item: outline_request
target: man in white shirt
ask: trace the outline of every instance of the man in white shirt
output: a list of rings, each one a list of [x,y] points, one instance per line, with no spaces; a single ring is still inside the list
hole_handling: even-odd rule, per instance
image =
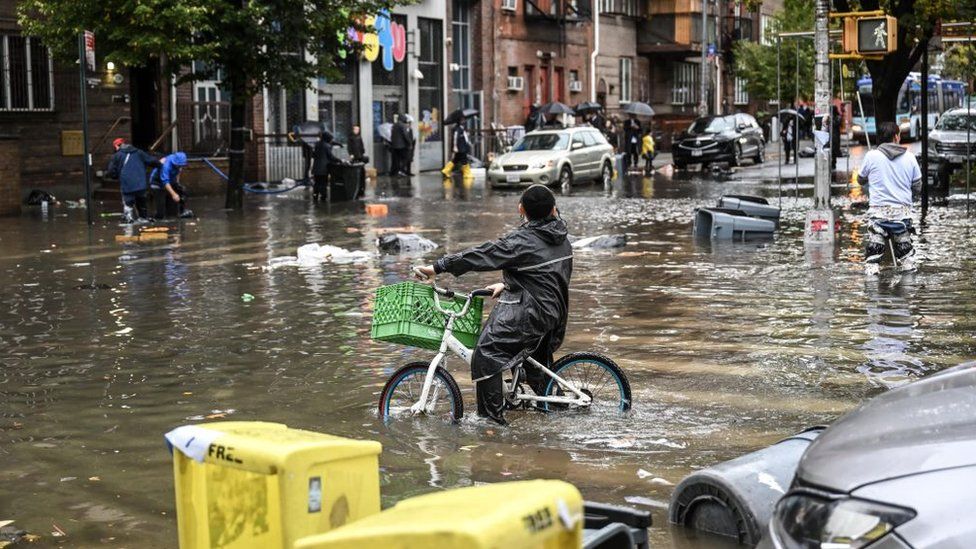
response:
[[[865,253],[865,275],[878,275],[886,244],[890,246],[896,267],[902,272],[915,271],[914,252],[911,237],[913,231],[911,216],[913,193],[917,194],[921,187],[921,171],[914,155],[901,146],[898,126],[893,121],[880,124],[877,134],[880,146],[866,154],[858,178],[859,184],[867,186],[870,197],[868,215],[868,235]]]

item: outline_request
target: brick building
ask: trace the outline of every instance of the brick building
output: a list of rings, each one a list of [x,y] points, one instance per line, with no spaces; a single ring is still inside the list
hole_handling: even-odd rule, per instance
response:
[[[649,78],[652,83],[650,103],[657,113],[656,122],[666,135],[684,128],[696,116],[701,92],[702,9],[704,4],[708,11],[706,30],[708,44],[715,44],[716,55],[709,58],[706,85],[706,100],[710,113],[755,112],[763,108],[762,102],[748,95],[743,81],[735,76],[733,50],[734,42],[743,40],[762,41],[765,27],[773,12],[782,8],[782,0],[767,0],[755,11],[749,11],[743,3],[726,0],[707,2],[700,0],[655,0],[649,4],[648,19],[642,23],[638,35],[637,51],[652,60],[649,70]]]
[[[470,106],[481,110],[483,124],[517,125],[524,122],[532,105],[556,101],[572,105],[589,98],[589,57],[593,43],[588,0],[453,0],[451,7],[452,37],[450,48],[452,91],[448,94],[451,107]]]

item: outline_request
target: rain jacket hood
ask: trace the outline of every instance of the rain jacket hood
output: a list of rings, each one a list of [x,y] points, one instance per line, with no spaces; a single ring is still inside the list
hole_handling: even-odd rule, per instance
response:
[[[878,146],[878,150],[884,154],[889,160],[893,160],[898,157],[906,153],[907,149],[897,144],[893,143],[885,143]]]
[[[561,218],[550,217],[524,223],[506,236],[460,252],[442,257],[433,266],[437,273],[448,272],[456,276],[472,271],[487,271],[502,270],[505,289],[496,302],[484,327],[472,360],[472,379],[479,380],[517,365],[529,354],[544,364],[551,363],[552,355],[562,343],[568,318],[569,296],[568,292],[573,264],[573,255],[566,224]]]

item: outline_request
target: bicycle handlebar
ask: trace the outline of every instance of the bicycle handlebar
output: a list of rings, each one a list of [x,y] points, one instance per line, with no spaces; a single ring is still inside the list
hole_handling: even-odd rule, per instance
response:
[[[434,296],[435,308],[441,313],[447,315],[455,315],[460,318],[466,314],[474,297],[489,297],[493,295],[492,290],[486,289],[478,289],[473,291],[468,294],[458,292],[448,289],[439,287],[417,267],[411,269],[417,278],[423,280],[429,280],[434,291]],[[452,299],[456,297],[460,297],[466,300],[465,304],[461,311],[457,312],[446,310],[441,307],[438,295],[448,299]]]

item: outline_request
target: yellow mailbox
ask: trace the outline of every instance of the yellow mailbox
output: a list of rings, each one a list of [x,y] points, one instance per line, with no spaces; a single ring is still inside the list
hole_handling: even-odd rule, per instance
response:
[[[217,422],[180,427],[166,434],[166,438],[174,450],[173,455],[179,540],[181,549],[225,548],[290,549],[299,538],[328,531],[380,511],[378,460],[382,447],[378,442],[353,440],[290,428],[282,424],[258,422]]]

